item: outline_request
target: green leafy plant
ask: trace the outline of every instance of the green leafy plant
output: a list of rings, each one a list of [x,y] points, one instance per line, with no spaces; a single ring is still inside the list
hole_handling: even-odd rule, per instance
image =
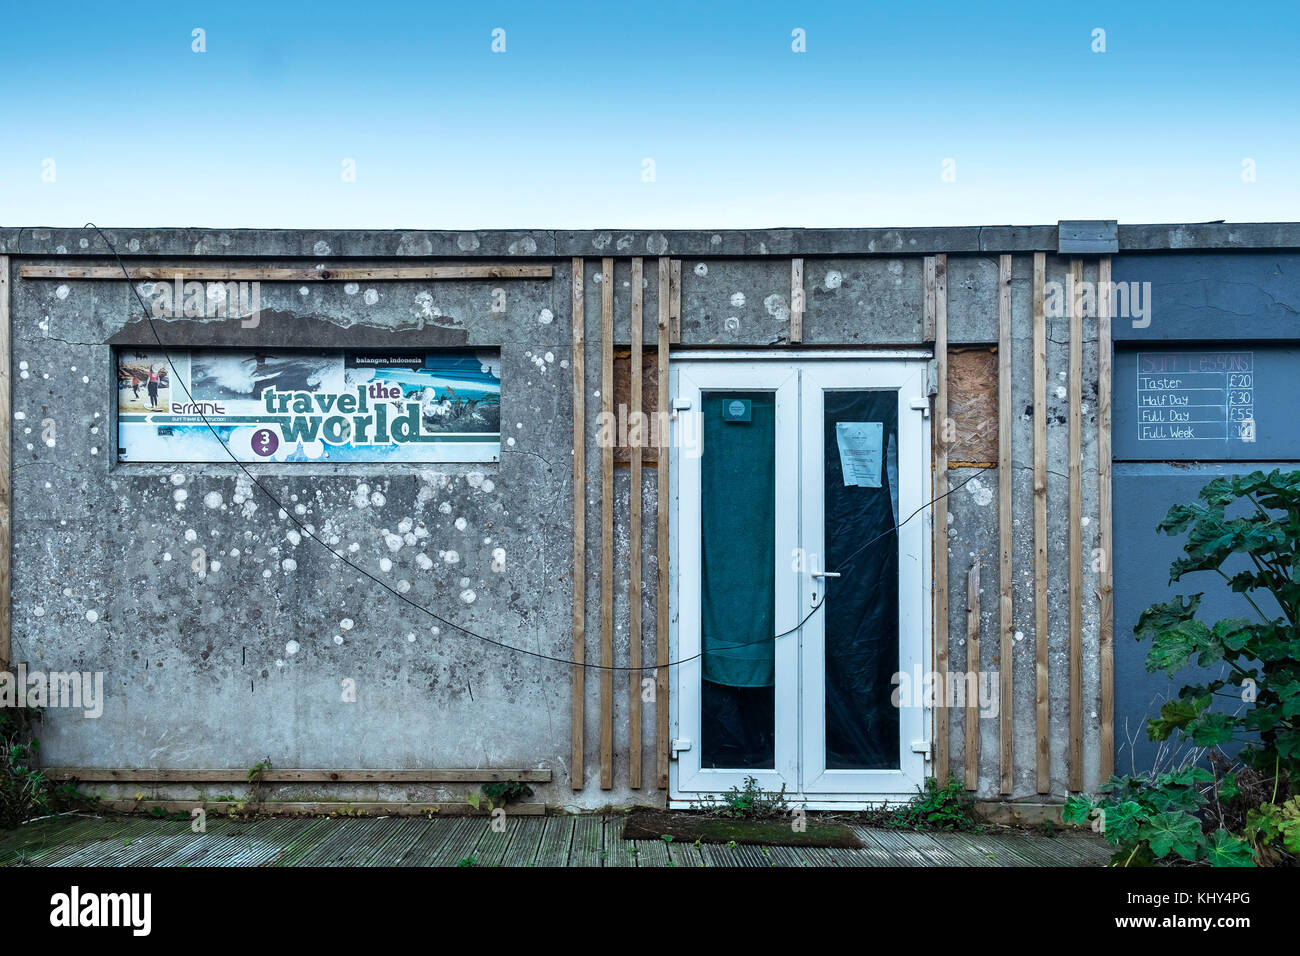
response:
[[[40,710],[24,708],[0,709],[0,791],[0,827],[11,828],[28,819],[48,812],[48,782],[37,766],[39,744],[32,732],[33,725],[39,718]]]
[[[1244,835],[1262,861],[1273,864],[1283,862],[1284,857],[1300,858],[1300,797],[1294,797],[1281,804],[1267,803],[1248,813]]]
[[[484,784],[481,788],[482,792],[494,806],[503,806],[511,802],[533,796],[534,792],[526,783],[511,780]]]
[[[1152,740],[1166,740],[1177,730],[1198,747],[1218,747],[1233,741],[1243,744],[1240,756],[1245,764],[1291,782],[1300,772],[1300,643],[1297,633],[1300,593],[1294,574],[1300,535],[1300,472],[1274,472],[1216,478],[1199,491],[1200,503],[1173,506],[1157,529],[1169,535],[1186,535],[1182,556],[1171,565],[1170,584],[1194,572],[1214,572],[1255,611],[1256,619],[1232,618],[1209,624],[1197,618],[1204,591],[1147,607],[1134,630],[1138,638],[1152,641],[1146,664],[1149,672],[1164,671],[1171,676],[1194,662],[1203,667],[1227,664],[1228,675],[1181,689],[1177,698],[1163,704],[1159,718],[1148,722],[1148,734]],[[1222,566],[1237,555],[1246,558],[1246,567],[1230,575]],[[1216,698],[1233,702],[1234,712],[1211,709]],[[1228,509],[1243,505],[1246,514],[1228,518]],[[1275,607],[1279,613],[1267,613],[1264,607]]]
[[[749,820],[769,820],[787,817],[790,812],[783,785],[780,791],[767,791],[760,787],[756,778],[746,775],[742,788],[733,786],[730,791],[717,798],[709,795],[697,804],[692,805],[692,809],[699,809],[717,816]]]
[[[273,768],[269,756],[263,760],[253,765],[247,772],[247,778],[250,786],[248,798],[239,805],[241,810],[250,803],[256,806],[260,806],[264,799],[263,785],[266,772]]]
[[[1099,789],[1104,799],[1098,800],[1086,795],[1071,795],[1063,810],[1064,822],[1089,827],[1102,834],[1117,851],[1112,858],[1112,866],[1145,866],[1167,858],[1207,862],[1217,866],[1253,866],[1253,856],[1249,843],[1223,828],[1206,830],[1202,816],[1212,798],[1224,800],[1236,785],[1230,776],[1220,781],[1210,771],[1194,766],[1152,777],[1117,775]]]
[[[863,818],[869,825],[909,829],[967,830],[979,829],[974,813],[974,797],[955,776],[950,776],[947,784],[940,786],[935,778],[927,778],[917,793],[907,804],[891,807],[887,805],[864,813]]]
[[[1164,742],[1177,735],[1198,750],[1197,760],[1208,750],[1214,773],[1192,763],[1175,772],[1141,777],[1113,777],[1101,790],[1106,799],[1072,796],[1065,807],[1065,821],[1097,829],[1117,848],[1116,865],[1136,865],[1179,859],[1229,867],[1282,862],[1300,850],[1300,806],[1290,799],[1300,766],[1300,640],[1297,636],[1300,590],[1294,576],[1300,542],[1300,472],[1275,471],[1212,479],[1198,494],[1198,503],[1174,505],[1157,528],[1166,535],[1184,535],[1183,554],[1171,565],[1170,584],[1196,572],[1214,572],[1256,615],[1208,623],[1198,617],[1204,592],[1178,596],[1144,610],[1134,630],[1138,640],[1150,639],[1146,670],[1173,675],[1194,663],[1225,675],[1183,688],[1146,727],[1151,740]],[[1239,772],[1220,773],[1226,760],[1218,749],[1230,743],[1241,745]],[[1271,780],[1271,794],[1261,800],[1260,783]],[[1216,700],[1228,702],[1230,709],[1214,708]]]
[[[79,794],[76,781],[52,782],[42,773],[38,765],[40,745],[34,731],[42,713],[39,708],[0,707],[0,828],[12,828],[27,820],[63,811],[92,802],[93,798]]]

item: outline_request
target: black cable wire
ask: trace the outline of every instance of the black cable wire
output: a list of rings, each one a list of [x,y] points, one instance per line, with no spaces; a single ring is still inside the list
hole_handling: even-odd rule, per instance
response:
[[[561,664],[598,670],[623,671],[653,671],[662,666],[671,667],[682,665],[703,657],[703,651],[689,657],[658,664],[637,667],[586,663],[549,655],[508,644],[479,633],[442,617],[428,608],[410,599],[364,568],[354,564],[320,538],[253,475],[222,438],[193,397],[179,374],[130,273],[114,245],[96,224],[89,222],[82,229],[93,229],[112,254],[123,274],[172,372],[172,379],[181,385],[190,404],[195,404],[200,418],[248,480],[308,537],[348,567],[358,572],[408,605],[446,626],[490,645],[535,658]],[[851,558],[882,537],[895,532],[922,511],[958,489],[973,478],[974,474],[944,494],[924,504],[901,522],[871,539],[851,554]],[[825,592],[823,597],[797,625],[770,638],[736,646],[751,646],[777,640],[800,630],[825,603]]]

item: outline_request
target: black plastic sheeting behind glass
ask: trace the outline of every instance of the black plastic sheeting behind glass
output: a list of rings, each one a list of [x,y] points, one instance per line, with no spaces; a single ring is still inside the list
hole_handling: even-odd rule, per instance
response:
[[[897,459],[897,393],[893,391],[826,391],[824,400],[825,568],[841,572],[841,578],[829,579],[824,611],[825,618],[826,765],[828,769],[892,769],[900,766],[899,713],[892,703],[893,678],[898,669],[898,546],[895,515],[897,468],[888,466]],[[877,422],[882,423],[881,488],[845,485],[837,437],[836,422]]]
[[[775,766],[774,666],[775,576],[775,394],[770,392],[706,392],[703,397],[703,454],[701,462],[701,595],[703,658],[701,754],[703,768],[767,769]]]

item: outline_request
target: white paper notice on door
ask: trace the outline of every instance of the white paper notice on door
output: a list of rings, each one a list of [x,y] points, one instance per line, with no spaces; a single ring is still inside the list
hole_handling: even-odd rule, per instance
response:
[[[883,422],[836,422],[836,436],[842,468],[844,484],[850,486],[881,488]]]

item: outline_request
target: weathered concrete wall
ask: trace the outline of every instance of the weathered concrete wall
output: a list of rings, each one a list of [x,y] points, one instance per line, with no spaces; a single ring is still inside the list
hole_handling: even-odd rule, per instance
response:
[[[948,498],[950,667],[963,670],[971,666],[965,654],[967,573],[977,555],[981,564],[980,618],[981,624],[981,670],[1011,675],[1013,686],[1014,754],[1012,799],[1036,797],[1036,708],[1033,463],[1033,256],[1012,256],[1012,379],[1011,400],[1013,657],[1008,668],[1001,658],[998,504],[999,468],[952,470],[950,488],[971,480]],[[1068,477],[1069,467],[1069,328],[1067,318],[1047,318],[1047,433],[1049,732],[1052,794],[1058,799],[1067,789],[1069,741]],[[1097,786],[1099,716],[1098,578],[1093,559],[1098,523],[1096,388],[1097,378],[1097,328],[1095,318],[1084,318],[1083,331],[1081,554],[1083,605],[1082,620],[1085,784]],[[953,342],[996,342],[998,336],[997,257],[949,257],[949,332]],[[1000,716],[981,720],[979,796],[994,799],[1001,797]],[[965,762],[964,712],[956,712],[950,720],[951,769],[960,776]],[[1045,281],[1064,283],[1071,260],[1048,255]],[[1096,281],[1096,263],[1085,263],[1085,281]]]
[[[643,540],[628,537],[629,471],[615,469],[615,593],[601,594],[600,539],[600,255],[614,255],[616,341],[628,341],[631,255],[644,255],[644,330],[647,347],[656,342],[658,254],[681,256],[683,347],[784,347],[790,342],[790,254],[805,255],[805,347],[924,345],[923,254],[947,250],[949,336],[954,345],[997,342],[997,252],[1013,251],[1013,359],[1015,798],[1035,795],[1031,251],[1053,247],[1055,229],[721,233],[333,233],[118,230],[112,234],[132,255],[186,255],[208,264],[283,266],[318,261],[404,265],[403,256],[487,257],[549,262],[553,279],[263,285],[263,322],[254,330],[223,321],[158,321],[166,345],[448,347],[499,349],[502,367],[502,461],[485,465],[257,465],[249,469],[334,548],[400,593],[383,590],[297,531],[233,464],[158,466],[115,462],[111,344],[154,345],[124,282],[16,280],[19,262],[112,265],[76,230],[0,230],[0,249],[23,256],[14,263],[14,657],[44,669],[105,670],[109,697],[100,720],[51,711],[43,742],[49,764],[158,767],[247,767],[268,756],[277,767],[547,767],[555,783],[536,788],[547,803],[587,807],[664,799],[653,787],[654,706],[643,706],[645,789],[627,787],[627,672],[614,675],[615,786],[599,789],[599,671],[586,678],[585,787],[573,792],[569,762],[570,667],[497,648],[457,632],[451,621],[511,645],[567,660],[571,655],[572,439],[569,254],[585,255],[587,462],[587,661],[600,661],[600,607],[614,606],[616,662],[628,660],[627,568],[632,546],[643,551],[643,659],[653,661],[655,621],[655,469],[643,470]],[[1068,743],[1067,473],[1068,469],[1068,325],[1048,319],[1048,464],[1052,791],[1058,799],[1066,789]],[[983,562],[981,669],[999,671],[997,469],[988,469],[951,496],[939,513],[949,530],[951,667],[965,668],[965,575],[974,554]],[[1097,785],[1098,686],[1097,640],[1096,324],[1085,320],[1082,536],[1086,784]],[[998,721],[982,723],[980,795],[998,797]],[[382,787],[345,792],[397,799],[458,799],[463,789]],[[1172,227],[1133,227],[1152,248],[1180,248]],[[1239,245],[1280,236],[1202,232],[1200,241]],[[952,768],[963,765],[963,714],[950,721]],[[1064,282],[1070,260],[1049,254],[1047,280]],[[203,576],[190,569],[196,546],[214,562]],[[489,310],[494,287],[507,290],[505,313]],[[340,699],[344,679],[356,681],[357,702]],[[314,796],[320,790],[284,788],[276,796]],[[492,570],[495,548],[506,551],[504,570]]]
[[[332,548],[403,595],[447,619],[441,623],[365,578],[295,529],[234,465],[119,465],[115,460],[110,341],[151,341],[123,282],[17,281],[14,286],[14,656],[36,668],[105,670],[108,700],[100,720],[52,711],[44,736],[44,760],[63,765],[166,767],[248,767],[267,756],[279,767],[551,767],[555,774],[554,800],[567,803],[568,667],[503,651],[457,632],[449,621],[540,654],[569,657],[571,394],[567,264],[560,262],[555,282],[511,280],[504,314],[489,312],[490,281],[262,287],[265,323],[252,330],[233,322],[159,321],[157,327],[167,344],[415,345],[464,344],[499,348],[503,377],[501,462],[489,465],[259,465],[248,470]],[[211,562],[205,575],[191,569],[191,551],[204,547]],[[357,703],[342,701],[343,680],[356,682]],[[495,548],[506,551],[504,570],[491,567]],[[41,441],[43,423],[53,423],[54,443]]]

